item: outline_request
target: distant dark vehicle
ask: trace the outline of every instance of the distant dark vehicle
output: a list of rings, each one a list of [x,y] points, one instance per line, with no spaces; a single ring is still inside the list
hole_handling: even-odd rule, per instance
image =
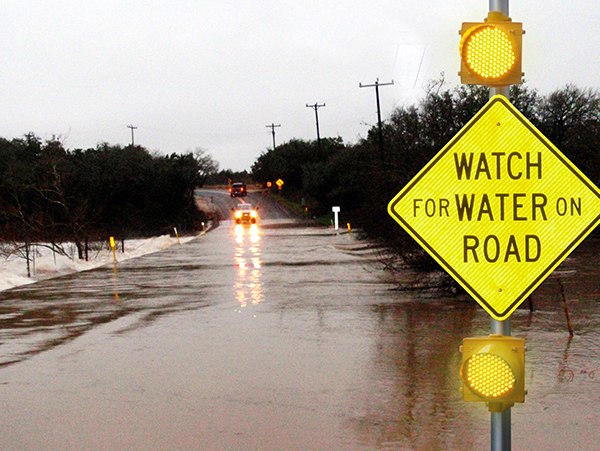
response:
[[[243,197],[247,195],[247,188],[245,183],[241,182],[234,182],[229,189],[229,190],[231,197]]]
[[[256,224],[257,218],[257,213],[258,207],[254,209],[251,204],[238,204],[234,211],[235,224]]]

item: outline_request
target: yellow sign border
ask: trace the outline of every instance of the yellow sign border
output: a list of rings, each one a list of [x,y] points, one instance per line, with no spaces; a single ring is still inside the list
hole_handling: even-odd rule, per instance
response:
[[[600,200],[600,190],[544,136],[503,96],[497,95],[492,98],[442,149],[438,154],[423,167],[417,174],[388,204],[388,213],[480,304],[495,319],[506,320],[514,311],[591,232],[600,222],[600,212],[565,248],[551,263],[541,270],[539,275],[524,289],[504,311],[498,311],[451,266],[404,218],[397,213],[395,207],[420,181],[469,131],[496,103],[501,103],[511,113],[570,171]]]

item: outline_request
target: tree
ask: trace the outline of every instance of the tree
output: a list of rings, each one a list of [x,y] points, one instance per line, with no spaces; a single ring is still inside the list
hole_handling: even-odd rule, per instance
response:
[[[206,150],[200,147],[194,148],[193,155],[196,161],[198,173],[198,187],[202,187],[210,177],[218,173],[219,171],[219,163],[213,159],[211,155],[208,154]]]
[[[557,146],[567,145],[579,142],[579,134],[585,129],[596,127],[600,120],[600,93],[596,90],[579,88],[572,85],[567,85],[562,89],[558,90],[541,99],[537,112],[537,121],[547,137]]]
[[[90,238],[114,236],[148,236],[170,231],[174,225],[181,231],[198,230],[206,219],[195,203],[194,189],[203,183],[206,174],[215,169],[216,165],[210,156],[203,153],[165,156],[151,154],[140,146],[113,146],[102,142],[94,149],[66,151],[57,138],[43,142],[32,133],[21,139],[0,140],[0,237],[4,240],[27,242],[47,242],[70,241],[77,245],[79,256],[83,258],[83,243]]]
[[[252,167],[252,175],[255,180],[260,183],[272,182],[280,178],[285,182],[286,192],[298,193],[302,191],[304,178],[307,167],[325,161],[344,147],[343,140],[339,138],[321,138],[320,150],[316,141],[308,141],[293,139],[261,154]]]
[[[571,160],[585,174],[596,184],[600,184],[600,154],[598,150],[600,146],[600,91],[588,88],[584,89],[568,85],[563,88],[553,92],[546,96],[541,98],[536,113],[536,124],[540,131]]]
[[[252,179],[251,175],[245,170],[241,172],[229,169],[225,170],[222,170],[216,173],[214,173],[208,176],[205,182],[206,185],[227,185],[237,181],[244,182],[248,184],[251,183]]]

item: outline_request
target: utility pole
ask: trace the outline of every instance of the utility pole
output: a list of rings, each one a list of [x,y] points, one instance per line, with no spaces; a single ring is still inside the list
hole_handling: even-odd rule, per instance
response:
[[[491,412],[491,451],[510,451],[512,439],[511,434],[511,409],[510,407],[500,412]],[[499,334],[505,336],[511,336],[511,322],[509,317],[504,321],[499,321],[493,318],[491,320],[491,334]],[[502,13],[507,16],[509,15],[509,0],[489,0],[489,11],[497,11]],[[500,87],[490,87],[490,99],[495,95],[502,95],[508,99],[510,98],[510,86],[504,86]]]
[[[282,126],[279,124],[275,124],[273,123],[269,125],[266,125],[266,127],[271,128],[272,132],[273,144],[273,150],[274,150],[276,146],[275,139],[275,128]]]
[[[361,83],[359,83],[359,88],[375,87],[377,107],[378,123],[378,131],[380,154],[383,154],[383,141],[382,126],[380,105],[379,90],[379,86],[385,86],[394,84],[393,80],[389,83],[380,83],[378,78],[374,84],[364,85]]]
[[[136,126],[134,127],[133,125],[129,125],[126,127],[131,129],[132,141],[132,147],[134,147],[134,129],[135,129],[139,128]]]
[[[320,146],[320,136],[319,129],[318,114],[318,110],[320,107],[324,107],[327,105],[325,104],[320,104],[316,103],[313,105],[306,104],[306,107],[313,108],[315,112],[316,121],[317,141],[318,150],[320,151],[321,147]]]

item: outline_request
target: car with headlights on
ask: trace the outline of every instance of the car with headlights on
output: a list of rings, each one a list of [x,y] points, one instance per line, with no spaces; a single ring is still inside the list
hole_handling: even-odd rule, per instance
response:
[[[241,204],[238,204],[234,210],[234,218],[236,224],[256,224],[257,219],[258,215],[257,212],[258,208],[253,208],[251,204],[245,203]]]

